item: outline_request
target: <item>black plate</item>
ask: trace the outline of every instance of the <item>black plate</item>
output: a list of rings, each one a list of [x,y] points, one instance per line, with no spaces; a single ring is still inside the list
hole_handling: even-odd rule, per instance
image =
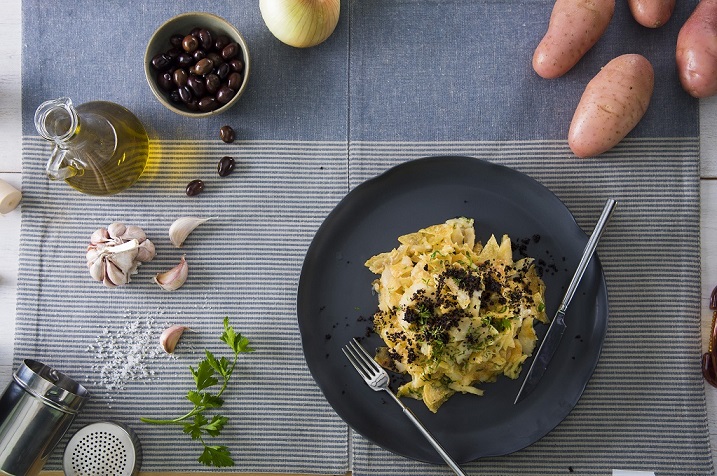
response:
[[[370,285],[375,276],[363,264],[372,255],[398,247],[397,237],[460,215],[475,219],[477,239],[485,242],[492,233],[499,238],[505,232],[530,255],[540,260],[546,287],[546,308],[551,317],[557,310],[588,239],[564,204],[549,190],[531,178],[512,169],[469,157],[433,157],[406,162],[356,187],[331,212],[318,231],[307,252],[298,287],[297,313],[305,357],[312,375],[337,414],[363,436],[390,451],[420,461],[443,463],[439,456],[384,392],[373,392],[348,363],[340,348],[353,337],[362,337],[363,345],[371,352],[382,343],[379,337],[371,332],[371,316],[378,304]],[[597,364],[607,327],[608,305],[606,285],[599,260],[594,257],[565,316],[568,327],[560,345],[539,386],[517,405],[512,404],[530,363],[529,359],[517,381],[502,376],[494,383],[481,385],[485,396],[455,395],[433,415],[422,402],[407,398],[405,402],[458,462],[511,453],[534,443],[558,425],[577,403]],[[541,340],[547,325],[535,326]],[[396,385],[400,377],[391,375]]]

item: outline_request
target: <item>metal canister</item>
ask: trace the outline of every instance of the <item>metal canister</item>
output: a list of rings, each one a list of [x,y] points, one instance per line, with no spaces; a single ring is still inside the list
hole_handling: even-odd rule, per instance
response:
[[[13,379],[0,398],[0,475],[33,476],[39,473],[57,444],[70,426],[75,417],[90,397],[89,392],[81,385],[58,371],[35,360],[26,359],[13,375]]]

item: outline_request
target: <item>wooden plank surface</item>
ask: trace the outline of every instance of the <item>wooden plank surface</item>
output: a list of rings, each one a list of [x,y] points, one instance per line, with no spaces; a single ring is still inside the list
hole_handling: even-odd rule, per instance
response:
[[[205,472],[174,472],[170,473],[164,472],[143,472],[139,471],[139,476],[202,476],[208,474]],[[276,473],[244,473],[222,472],[222,476],[313,476],[315,475],[303,474],[288,475]],[[64,476],[64,471],[41,471],[39,476]],[[350,476],[352,472],[348,472],[337,475],[331,475],[334,476]]]

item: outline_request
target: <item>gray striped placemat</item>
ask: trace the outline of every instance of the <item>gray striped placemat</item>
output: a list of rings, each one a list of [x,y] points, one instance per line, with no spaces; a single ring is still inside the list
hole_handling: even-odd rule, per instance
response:
[[[574,159],[563,141],[473,142],[315,142],[245,141],[229,145],[216,141],[163,141],[152,145],[151,164],[171,162],[172,167],[150,167],[134,188],[110,198],[87,197],[43,177],[43,164],[50,148],[37,137],[24,137],[24,199],[18,306],[16,357],[35,357],[66,372],[88,386],[95,396],[74,427],[106,417],[127,423],[137,431],[145,449],[145,470],[185,470],[202,468],[195,460],[198,448],[177,434],[137,422],[140,415],[163,417],[178,415],[187,406],[182,394],[192,386],[187,367],[196,363],[205,347],[219,354],[223,350],[216,339],[224,316],[251,339],[258,352],[243,356],[224,411],[232,420],[221,439],[230,445],[240,470],[338,473],[351,468],[355,475],[448,474],[445,468],[404,460],[367,442],[340,421],[313,383],[303,360],[295,314],[295,292],[304,252],[320,223],[347,190],[401,162],[428,155],[468,155],[513,167],[541,181],[564,201],[584,229],[590,229],[608,195],[618,199],[618,210],[598,249],[607,279],[611,310],[608,334],[598,368],[578,406],[558,428],[533,446],[512,455],[478,461],[465,466],[475,474],[608,474],[612,468],[654,470],[660,475],[712,473],[702,381],[699,371],[699,192],[696,138],[629,139],[604,156],[588,161]],[[141,225],[157,246],[157,259],[142,266],[130,285],[110,291],[89,278],[83,254],[92,230],[116,220]],[[166,293],[149,281],[154,274],[171,266],[186,252],[191,277],[179,293]],[[170,246],[166,232],[173,218],[184,215],[218,217],[196,229],[181,251]],[[198,330],[184,335],[179,352],[171,358],[156,350],[156,339],[166,324],[185,323]],[[238,169],[228,178],[219,178],[213,170],[219,157],[229,154],[238,158]],[[185,183],[197,176],[208,179],[205,194],[192,198],[182,196]],[[139,362],[127,364],[137,349],[141,349]],[[49,467],[59,466],[59,454],[54,455]]]
[[[564,141],[448,142],[355,142],[350,145],[349,175],[352,187],[398,163],[427,155],[462,155],[478,157],[522,171],[549,187],[569,208],[585,231],[591,230],[608,196],[619,201],[608,230],[597,247],[608,285],[610,308],[608,333],[598,366],[581,400],[566,420],[539,442],[519,452],[501,458],[491,458],[464,465],[470,474],[492,475],[515,474],[581,474],[610,475],[612,469],[650,470],[659,475],[713,474],[706,418],[703,383],[700,371],[700,290],[698,140],[694,138],[668,138],[660,139],[628,139],[608,153],[590,160],[576,160]],[[452,475],[447,468],[406,461],[381,449],[352,432],[355,475]]]
[[[304,254],[320,222],[347,191],[347,148],[344,142],[238,141],[231,145],[216,141],[170,141],[152,144],[148,171],[127,191],[108,198],[84,196],[61,182],[49,182],[43,171],[51,148],[38,137],[26,136],[23,141],[23,202],[15,358],[35,358],[72,376],[89,389],[94,396],[69,433],[87,423],[103,419],[119,420],[136,430],[144,448],[144,471],[205,469],[196,461],[201,447],[178,429],[139,423],[139,416],[166,418],[182,415],[191,408],[183,396],[194,387],[188,365],[196,366],[206,349],[225,356],[225,346],[218,339],[226,315],[236,329],[249,338],[256,352],[241,355],[221,413],[231,419],[216,444],[228,444],[240,471],[344,473],[347,469],[347,428],[328,405],[310,375],[303,358],[296,317],[296,289]],[[116,221],[141,226],[156,246],[157,258],[141,266],[129,285],[111,290],[90,278],[84,254],[93,230]],[[189,279],[179,291],[167,293],[151,281],[154,275],[175,265],[184,254],[189,265]],[[195,230],[179,250],[169,243],[168,228],[175,218],[187,216],[215,217]],[[185,333],[173,358],[158,349],[159,334],[170,324],[186,324],[195,330]],[[226,154],[237,158],[237,169],[224,179],[215,173],[218,159]],[[205,180],[207,189],[197,197],[185,197],[184,186],[197,177]],[[47,467],[58,469],[65,438]]]

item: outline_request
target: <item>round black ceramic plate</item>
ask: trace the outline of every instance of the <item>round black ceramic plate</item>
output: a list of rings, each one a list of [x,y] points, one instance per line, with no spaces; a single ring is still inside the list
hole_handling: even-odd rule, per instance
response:
[[[476,235],[484,244],[491,235],[510,234],[516,259],[523,253],[536,258],[546,284],[546,307],[550,318],[556,312],[588,239],[564,204],[545,187],[529,177],[510,168],[468,157],[433,157],[406,162],[358,186],[341,201],[322,224],[308,250],[302,270],[298,291],[297,312],[304,354],[313,377],[338,415],[360,434],[384,448],[409,458],[441,464],[442,460],[385,392],[372,392],[348,362],[340,349],[352,338],[357,336],[370,353],[383,343],[372,330],[371,316],[377,307],[377,298],[370,285],[375,277],[363,264],[372,255],[398,247],[397,237],[460,215],[475,219]],[[433,415],[422,402],[405,397],[404,401],[458,462],[511,453],[532,444],[556,427],[575,406],[596,366],[607,329],[608,305],[606,286],[599,260],[594,256],[568,309],[566,333],[538,387],[517,405],[512,404],[532,359],[528,359],[518,380],[501,377],[494,383],[479,385],[486,393],[481,397],[460,394],[452,397]],[[548,326],[539,324],[535,328],[541,340]],[[404,380],[394,373],[391,382],[394,389]]]

